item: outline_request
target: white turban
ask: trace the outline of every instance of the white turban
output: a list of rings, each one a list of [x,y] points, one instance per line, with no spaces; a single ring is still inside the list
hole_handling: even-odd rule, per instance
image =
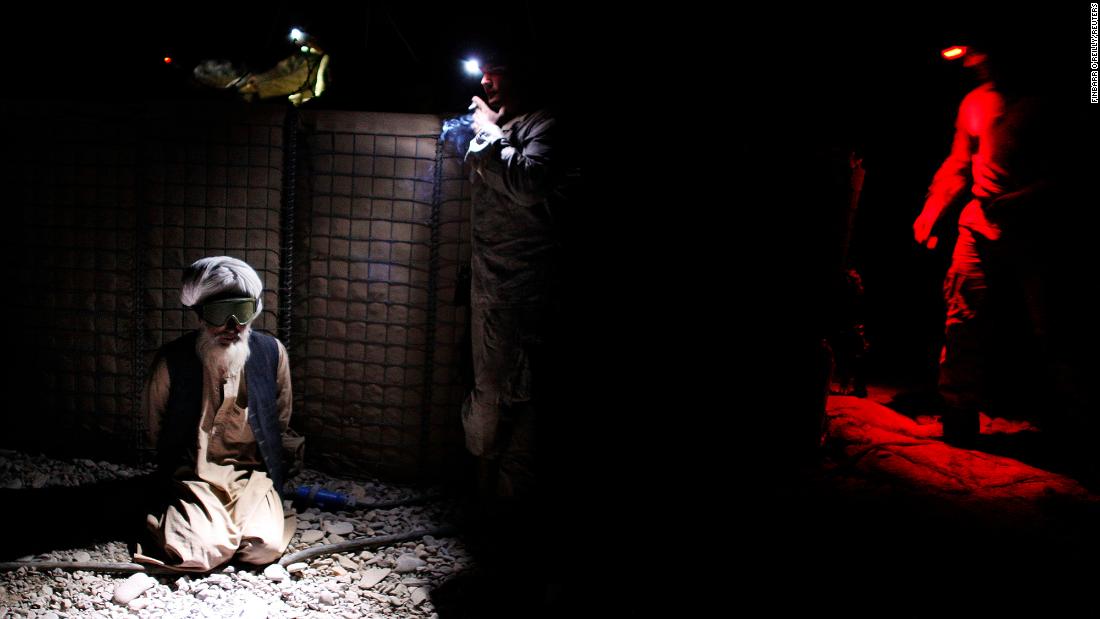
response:
[[[214,298],[228,298],[233,296],[250,297],[256,300],[256,314],[262,310],[262,297],[263,285],[260,278],[254,269],[246,263],[238,259],[226,256],[214,256],[200,259],[185,269],[182,278],[181,301],[184,306],[189,307],[200,305],[206,300]]]

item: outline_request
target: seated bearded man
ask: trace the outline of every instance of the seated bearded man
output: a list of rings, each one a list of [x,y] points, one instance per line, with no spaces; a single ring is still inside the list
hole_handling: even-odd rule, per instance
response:
[[[155,546],[147,556],[139,546],[135,560],[184,571],[207,572],[233,559],[262,566],[278,559],[285,550],[297,524],[293,512],[284,513],[282,495],[289,457],[283,455],[283,437],[288,429],[292,405],[290,372],[286,349],[278,339],[252,330],[251,323],[262,309],[262,283],[255,270],[241,260],[223,256],[200,259],[183,271],[181,303],[198,313],[202,327],[163,346],[158,352],[144,392],[143,406],[150,438],[157,446],[162,495],[147,522]]]

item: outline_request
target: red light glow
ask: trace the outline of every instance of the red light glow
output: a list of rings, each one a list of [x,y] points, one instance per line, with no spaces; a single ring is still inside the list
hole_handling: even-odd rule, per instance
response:
[[[967,50],[966,46],[956,46],[943,50],[941,53],[945,59],[952,60],[962,57],[966,54]]]
[[[171,64],[173,61],[174,60],[170,57],[164,57],[163,60],[165,64]]]

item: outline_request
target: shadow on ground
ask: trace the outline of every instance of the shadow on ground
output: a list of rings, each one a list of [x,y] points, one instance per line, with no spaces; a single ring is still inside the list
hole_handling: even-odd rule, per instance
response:
[[[70,487],[0,489],[0,505],[4,506],[0,519],[0,560],[13,560],[22,556],[75,548],[82,548],[106,542],[133,541],[137,539],[145,520],[145,510],[153,489],[152,475],[127,479],[102,481],[92,484]]]

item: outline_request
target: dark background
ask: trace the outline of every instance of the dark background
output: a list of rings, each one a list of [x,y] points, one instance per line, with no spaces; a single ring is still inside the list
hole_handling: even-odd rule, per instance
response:
[[[1011,5],[935,2],[877,8],[785,8],[747,15],[733,25],[733,68],[726,73],[733,85],[731,129],[745,183],[736,189],[746,207],[736,212],[757,234],[750,239],[744,258],[769,274],[761,283],[778,307],[791,309],[775,322],[794,326],[781,331],[815,330],[836,300],[825,283],[839,259],[843,199],[846,153],[853,150],[861,155],[867,172],[852,240],[852,264],[861,272],[865,289],[871,378],[895,382],[933,384],[943,322],[942,281],[953,239],[951,225],[940,227],[941,248],[931,253],[912,240],[912,223],[920,211],[931,178],[949,152],[959,102],[978,82],[960,63],[942,60],[941,49],[983,40],[1010,55],[1035,90],[1058,109],[1057,148],[1047,155],[1064,173],[1079,198],[1051,213],[1062,247],[1080,247],[1072,277],[1083,275],[1095,260],[1086,254],[1095,226],[1095,193],[1086,180],[1095,175],[1096,143],[1100,106],[1089,104],[1089,3]]]
[[[515,43],[533,53],[541,67],[546,92],[583,122],[584,159],[598,153],[601,174],[588,176],[591,190],[618,201],[614,209],[597,209],[615,233],[603,251],[627,260],[646,259],[649,233],[671,236],[666,214],[695,237],[700,227],[737,240],[736,264],[773,262],[776,272],[814,271],[814,257],[836,249],[835,229],[825,236],[806,194],[778,209],[760,206],[774,201],[776,183],[790,195],[829,180],[828,159],[852,148],[862,154],[867,174],[852,254],[868,289],[869,330],[883,371],[928,373],[938,346],[940,279],[947,252],[928,253],[911,242],[909,227],[919,210],[930,178],[947,153],[958,103],[975,82],[958,64],[941,60],[939,50],[975,37],[996,39],[1027,60],[1049,94],[1066,106],[1066,151],[1055,156],[1084,160],[1095,155],[1096,106],[1088,104],[1088,2],[1006,4],[945,2],[873,8],[819,6],[736,9],[720,16],[685,7],[650,9],[528,1],[497,8],[467,3],[203,2],[126,8],[87,4],[63,8],[36,4],[7,32],[7,98],[112,100],[232,98],[236,95],[193,85],[189,72],[202,60],[225,60],[261,72],[295,51],[286,36],[293,25],[306,30],[331,57],[329,91],[306,105],[312,108],[457,115],[481,88],[461,71],[460,62],[492,39]],[[717,213],[729,222],[718,228],[706,225],[708,214],[680,208],[697,200],[667,204],[662,191],[677,193],[686,188],[740,206]],[[670,240],[689,251],[713,245],[723,248],[705,259],[722,271],[731,258],[723,242]],[[796,295],[783,305],[807,302]],[[793,236],[779,241],[770,232]]]
[[[953,517],[936,523],[900,499],[856,492],[853,502],[832,502],[798,486],[801,474],[826,476],[808,448],[799,453],[789,430],[802,426],[814,430],[814,405],[821,411],[820,338],[841,300],[831,284],[838,272],[847,151],[860,152],[867,172],[853,238],[853,265],[862,273],[865,290],[869,380],[914,389],[933,390],[944,319],[942,284],[953,239],[946,237],[934,253],[915,245],[911,232],[933,175],[948,154],[959,102],[978,83],[959,65],[940,58],[941,49],[977,38],[993,39],[1023,64],[1036,91],[1059,109],[1055,147],[1043,155],[1061,171],[1066,191],[1043,218],[1049,225],[1044,251],[1057,258],[1047,283],[1059,291],[1060,336],[1082,376],[1096,376],[1097,331],[1087,313],[1095,269],[1097,139],[1100,105],[1089,104],[1089,6],[1088,2],[1007,4],[929,2],[870,8],[785,5],[731,20],[723,41],[733,41],[732,65],[699,80],[706,108],[737,147],[734,183],[716,175],[727,199],[709,203],[730,216],[721,234],[736,260],[715,283],[744,293],[719,307],[722,315],[744,317],[732,322],[729,352],[753,379],[726,400],[735,404],[706,411],[704,425],[723,415],[731,421],[729,431],[713,431],[713,444],[692,447],[713,470],[720,494],[738,497],[738,509],[724,510],[720,498],[710,503],[718,527],[729,527],[732,548],[748,548],[758,590],[780,592],[764,599],[776,604],[839,603],[852,614],[907,614],[957,588],[960,600],[982,599],[986,615],[998,613],[1006,579],[1018,582],[1016,570],[1038,580],[1044,570],[1061,576],[1073,562],[1052,551],[1045,557],[1019,537],[969,530]],[[1050,421],[1049,410],[1025,410],[1030,422]],[[735,515],[749,514],[750,526],[729,526]],[[859,591],[860,602],[844,605],[848,590]],[[1076,581],[1067,578],[1059,584],[1074,595]],[[978,562],[992,558],[993,570],[975,569]],[[962,614],[943,604],[934,612]],[[890,606],[873,603],[880,591]],[[1003,598],[1011,604],[1021,598],[1015,592]],[[820,588],[823,596],[797,595]],[[1084,457],[1095,448],[1076,446]],[[890,515],[875,511],[888,504]],[[1033,579],[1027,586],[1045,590]],[[1021,614],[1017,606],[1004,616]]]
[[[590,204],[574,226],[595,255],[581,257],[596,313],[582,326],[603,340],[589,357],[607,375],[631,357],[657,359],[642,369],[678,391],[670,402],[682,407],[684,391],[696,396],[722,383],[676,378],[676,359],[698,359],[689,372],[706,365],[713,332],[763,340],[731,347],[740,363],[789,350],[783,337],[816,331],[835,302],[823,283],[838,257],[838,213],[822,206],[822,195],[837,193],[837,164],[850,149],[862,155],[867,175],[853,238],[852,264],[864,275],[873,379],[926,382],[933,380],[942,324],[941,282],[950,243],[931,253],[913,243],[910,229],[933,173],[947,154],[958,102],[975,83],[960,65],[940,59],[939,50],[975,37],[996,39],[1028,63],[1045,94],[1062,106],[1065,129],[1058,157],[1084,181],[1093,168],[1098,107],[1088,103],[1089,2],[1027,4],[936,2],[874,8],[784,5],[730,9],[720,15],[689,7],[602,7],[579,3],[519,2],[500,8],[457,3],[201,2],[178,5],[34,7],[7,32],[7,98],[136,100],[235,97],[190,84],[189,71],[201,60],[223,59],[259,72],[295,51],[286,37],[292,25],[311,33],[331,56],[330,90],[306,106],[322,109],[459,114],[480,88],[460,71],[460,61],[491,38],[517,41],[538,51],[548,91],[575,113],[580,157],[594,164],[584,176]],[[1087,186],[1065,220],[1066,245],[1086,247],[1096,220]],[[672,350],[702,342],[704,351]],[[713,308],[704,300],[731,295]],[[763,373],[785,376],[768,365]]]
[[[514,45],[539,58],[548,79],[563,83],[577,67],[589,18],[588,11],[556,3],[522,2],[498,8],[468,3],[344,2],[327,1],[309,2],[219,2],[200,0],[196,2],[139,4],[123,7],[89,3],[63,8],[47,5],[31,6],[6,38],[20,60],[9,65],[11,81],[8,96],[24,97],[104,98],[108,99],[216,97],[216,93],[190,84],[190,71],[203,60],[223,60],[253,72],[265,71],[297,50],[287,37],[293,26],[305,30],[330,57],[329,92],[309,105],[334,109],[440,114],[464,110],[471,95],[480,93],[476,78],[465,77],[460,61],[484,49],[486,43]],[[163,63],[166,56],[173,59],[171,66]]]
[[[853,261],[865,279],[872,379],[931,382],[943,323],[941,283],[948,255],[916,247],[910,232],[932,175],[947,154],[959,101],[974,84],[959,65],[939,58],[942,48],[992,33],[1029,58],[1046,94],[1065,107],[1063,148],[1053,156],[1094,179],[1099,106],[1088,104],[1089,3],[914,3],[875,8],[788,5],[767,9],[726,6],[721,16],[684,5],[603,9],[549,2],[509,4],[510,13],[465,3],[201,2],[174,5],[35,7],[7,33],[6,98],[80,99],[217,98],[227,94],[191,86],[187,74],[201,60],[222,59],[263,71],[294,51],[286,36],[293,25],[308,31],[332,57],[330,89],[309,108],[458,115],[480,87],[461,73],[459,62],[493,31],[538,44],[551,93],[585,114],[583,157],[597,165],[584,171],[594,245],[606,244],[585,262],[587,282],[577,303],[593,311],[577,322],[591,337],[577,353],[577,370],[597,370],[575,394],[587,417],[577,432],[604,438],[588,424],[613,426],[599,456],[576,453],[575,467],[586,471],[597,458],[615,461],[609,472],[589,474],[598,494],[615,502],[623,489],[636,497],[610,516],[627,558],[664,552],[659,543],[637,543],[626,532],[653,535],[682,520],[661,514],[707,470],[724,484],[718,495],[755,501],[744,485],[776,464],[768,453],[784,438],[722,427],[736,411],[735,425],[770,413],[811,375],[797,367],[835,301],[824,283],[838,256],[837,212],[821,206],[837,188],[837,163],[851,148],[862,154],[867,175],[853,242]],[[1062,226],[1067,244],[1087,249],[1096,221],[1096,191],[1086,185]],[[728,476],[732,460],[744,454],[756,460]],[[694,512],[713,488],[682,503]],[[637,370],[631,381],[612,382],[609,375]],[[1091,258],[1070,273],[1088,275]],[[749,366],[752,380],[733,382]]]

